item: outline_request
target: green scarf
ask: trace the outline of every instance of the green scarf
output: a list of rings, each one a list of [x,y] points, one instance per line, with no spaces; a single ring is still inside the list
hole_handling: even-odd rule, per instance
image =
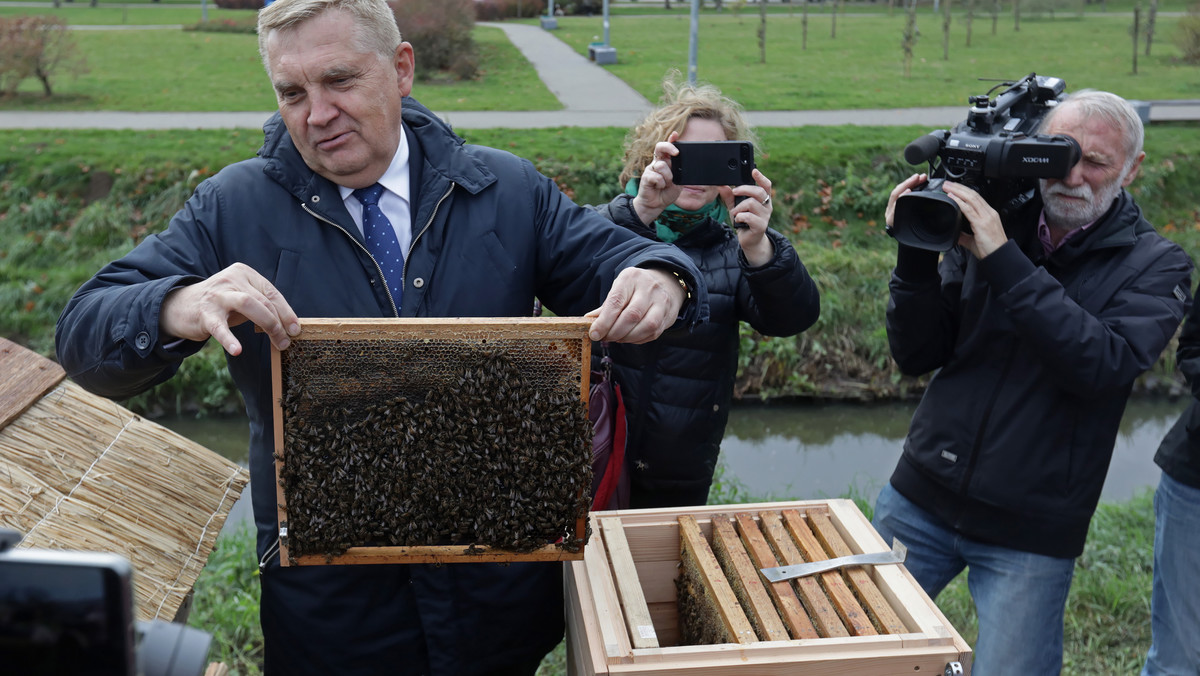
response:
[[[719,223],[725,223],[728,217],[728,211],[719,197],[698,210],[692,211],[681,209],[673,204],[668,206],[657,218],[654,223],[656,234],[662,242],[673,243],[682,235],[690,231],[706,219],[711,218]],[[636,177],[630,179],[626,186],[625,193],[636,197],[640,179]]]

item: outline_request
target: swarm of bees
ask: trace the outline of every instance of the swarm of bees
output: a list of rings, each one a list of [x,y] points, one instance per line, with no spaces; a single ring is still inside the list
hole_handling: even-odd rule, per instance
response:
[[[445,351],[439,364],[440,374],[430,382],[383,389],[375,379],[366,389],[313,388],[320,379],[307,377],[329,348],[298,340],[287,352],[283,370],[284,453],[276,457],[285,499],[289,557],[340,554],[350,547],[464,544],[526,553],[553,543],[574,552],[584,544],[575,527],[587,514],[590,502],[592,429],[576,383],[550,387],[523,373],[502,346],[476,345]],[[392,353],[389,370],[404,369],[405,353]],[[355,382],[352,367],[339,373],[342,384]]]

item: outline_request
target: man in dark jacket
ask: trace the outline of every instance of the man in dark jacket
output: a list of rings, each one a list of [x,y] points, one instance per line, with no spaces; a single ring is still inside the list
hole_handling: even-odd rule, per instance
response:
[[[1151,615],[1152,643],[1142,672],[1143,676],[1159,676],[1200,673],[1200,587],[1195,580],[1200,568],[1200,304],[1194,303],[1180,335],[1177,356],[1179,366],[1194,395],[1188,407],[1164,438],[1155,456],[1155,461],[1163,470],[1155,496],[1155,524],[1154,568]]]
[[[978,193],[960,184],[946,183],[945,192],[957,203],[971,230],[939,262],[938,253],[901,246],[891,281],[887,325],[892,354],[905,374],[921,374],[937,369],[914,415],[900,461],[877,501],[874,525],[887,542],[897,538],[908,546],[907,568],[932,597],[965,567],[980,623],[973,674],[1051,674],[1061,670],[1063,615],[1075,558],[1082,552],[1089,523],[1100,495],[1122,413],[1136,377],[1155,363],[1177,328],[1190,302],[1191,259],[1177,246],[1156,234],[1124,187],[1132,181],[1143,158],[1141,120],[1127,102],[1107,92],[1078,92],[1049,113],[1039,133],[1070,135],[1079,142],[1083,156],[1064,179],[1041,180],[1038,199],[1004,222]],[[886,217],[891,226],[896,199],[925,179],[919,175],[902,182],[890,195]]]
[[[442,122],[410,98],[414,57],[384,0],[279,0],[259,13],[260,50],[281,111],[267,123],[260,157],[231,165],[200,185],[164,233],[148,238],[127,256],[107,266],[77,292],[60,318],[56,338],[60,362],[80,385],[106,396],[127,397],[164,381],[211,336],[225,348],[232,376],[244,397],[251,426],[251,471],[262,585],[261,613],[267,674],[531,674],[564,631],[560,566],[556,564],[377,565],[280,567],[274,484],[270,347],[286,349],[304,317],[528,316],[536,297],[560,316],[595,312],[592,339],[637,342],[652,340],[668,327],[696,323],[706,310],[703,284],[693,263],[670,247],[652,244],[571,202],[528,162],[503,152],[464,144]]]

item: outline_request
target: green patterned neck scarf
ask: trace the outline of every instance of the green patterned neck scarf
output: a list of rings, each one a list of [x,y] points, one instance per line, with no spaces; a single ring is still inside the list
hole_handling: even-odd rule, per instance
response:
[[[725,223],[728,217],[728,212],[721,199],[719,198],[695,211],[684,210],[672,204],[665,209],[654,222],[655,233],[662,242],[673,243],[682,235],[692,230],[707,218],[711,218],[720,223]],[[639,184],[639,177],[630,179],[626,186],[625,193],[636,197]]]

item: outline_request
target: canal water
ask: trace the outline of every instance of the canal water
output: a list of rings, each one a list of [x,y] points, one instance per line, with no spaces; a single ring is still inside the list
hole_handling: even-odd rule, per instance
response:
[[[751,497],[778,500],[813,499],[856,496],[872,502],[896,464],[916,402],[877,404],[799,404],[734,407],[721,451],[722,477]],[[1152,458],[1159,442],[1187,404],[1187,400],[1137,399],[1131,401],[1123,418],[1102,496],[1104,501],[1123,501],[1158,484],[1159,471]],[[244,418],[207,418],[175,417],[155,421],[243,465],[247,459],[247,424]],[[233,524],[249,518],[248,489],[229,521]]]

